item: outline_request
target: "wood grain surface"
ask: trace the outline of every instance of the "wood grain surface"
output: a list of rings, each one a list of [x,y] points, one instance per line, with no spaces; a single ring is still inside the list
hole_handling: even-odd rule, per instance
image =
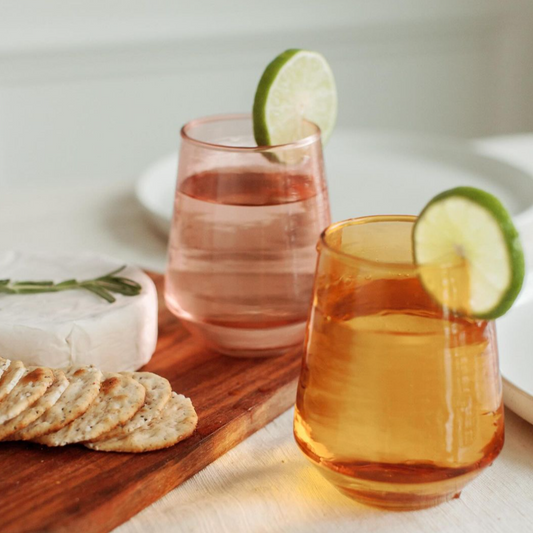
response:
[[[107,533],[180,484],[290,407],[294,403],[301,353],[293,352],[276,358],[240,359],[225,357],[205,349],[200,342],[190,336],[177,319],[170,315],[160,297],[159,336],[156,352],[145,370],[155,372],[169,379],[174,390],[191,398],[199,416],[198,429],[192,437],[173,447],[164,450],[142,454],[103,453],[76,446],[54,449],[28,443],[0,443],[0,532],[5,533],[46,532]],[[162,276],[152,275],[162,296]]]

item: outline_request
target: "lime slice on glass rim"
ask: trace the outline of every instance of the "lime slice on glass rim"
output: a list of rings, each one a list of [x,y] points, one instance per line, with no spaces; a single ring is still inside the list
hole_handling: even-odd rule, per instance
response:
[[[306,136],[306,120],[315,124],[321,129],[322,144],[326,143],[332,132],[336,121],[337,111],[337,93],[332,71],[324,57],[316,52],[298,49],[289,49],[277,56],[266,68],[260,80],[255,96],[253,111],[254,135],[258,146],[270,146],[291,143]]]
[[[415,262],[419,267],[419,277],[425,289],[440,305],[458,313],[481,319],[493,319],[503,315],[512,306],[522,287],[525,270],[524,257],[518,234],[510,215],[498,199],[488,192],[472,187],[458,187],[439,194],[428,203],[419,216],[413,230],[413,250]],[[454,288],[438,272],[438,266],[459,265],[455,273],[464,274],[467,286],[454,290],[464,295],[453,295]]]

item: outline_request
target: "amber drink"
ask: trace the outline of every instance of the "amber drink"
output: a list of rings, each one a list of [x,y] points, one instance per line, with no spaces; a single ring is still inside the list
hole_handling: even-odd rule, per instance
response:
[[[420,283],[417,268],[412,261],[411,234],[415,218],[390,216],[358,219],[333,225],[324,232],[319,245],[320,254],[314,288],[314,303],[310,319],[295,414],[295,437],[300,448],[327,479],[348,495],[364,503],[398,509],[413,509],[431,506],[459,495],[463,487],[495,459],[502,448],[504,438],[502,397],[494,323],[455,315],[434,303]],[[434,268],[448,290],[458,295],[468,290],[463,264]]]

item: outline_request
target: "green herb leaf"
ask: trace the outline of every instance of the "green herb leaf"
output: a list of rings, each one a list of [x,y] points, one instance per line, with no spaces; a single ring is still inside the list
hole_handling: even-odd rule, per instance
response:
[[[104,299],[110,303],[114,303],[116,299],[111,293],[117,293],[128,297],[138,295],[142,290],[141,285],[135,281],[128,278],[115,276],[127,267],[125,265],[103,276],[89,280],[79,281],[75,279],[69,279],[56,284],[52,281],[26,281],[12,282],[8,279],[0,280],[0,294],[31,294],[57,292],[68,290],[84,289]]]
[[[53,281],[37,281],[39,282],[31,281],[18,281],[20,282],[15,282],[12,284],[14,287],[19,286],[52,286],[54,285]]]
[[[110,303],[114,303],[116,300],[112,295],[111,293],[106,290],[102,287],[98,285],[86,284],[88,285],[83,285],[83,288],[101,297],[106,300]]]

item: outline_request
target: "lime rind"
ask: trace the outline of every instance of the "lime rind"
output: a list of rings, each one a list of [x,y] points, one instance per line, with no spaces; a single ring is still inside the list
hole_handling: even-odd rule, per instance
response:
[[[326,59],[320,53],[299,49],[289,49],[278,56],[267,66],[259,82],[254,101],[253,112],[255,140],[259,146],[268,146],[286,144],[300,139],[305,136],[305,119],[320,127],[323,145],[327,142],[335,125],[337,113],[337,96],[334,78]]]
[[[279,72],[290,59],[300,51],[300,49],[288,49],[279,55],[269,63],[263,73],[257,88],[254,100],[253,110],[254,134],[256,142],[260,146],[272,145],[269,132],[266,126],[266,106],[269,94],[272,84],[272,80],[274,80]]]
[[[471,316],[482,319],[493,319],[503,315],[510,309],[522,288],[525,272],[525,261],[518,233],[509,214],[499,200],[488,192],[472,187],[459,187],[442,193],[431,200],[420,214],[413,231],[413,250],[415,262],[419,265],[435,264],[440,265],[449,264],[464,255],[464,260],[468,263],[471,294],[471,304],[466,312]],[[427,291],[443,306],[442,295],[435,292],[421,269],[420,279]],[[464,312],[464,309],[451,309],[456,312]]]

